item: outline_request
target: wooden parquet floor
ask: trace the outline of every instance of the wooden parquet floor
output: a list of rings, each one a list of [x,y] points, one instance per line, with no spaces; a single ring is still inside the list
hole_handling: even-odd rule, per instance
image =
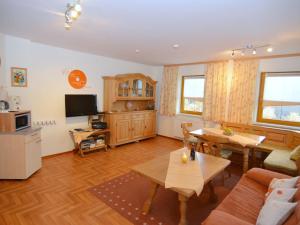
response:
[[[162,137],[157,137],[136,143],[128,144],[111,150],[107,152],[103,151],[89,154],[83,159],[76,154],[68,153],[44,159],[42,168],[28,180],[20,181],[7,181],[0,180],[0,225],[107,225],[130,225],[131,223],[103,203],[97,198],[87,191],[88,188],[96,185],[115,177],[128,172],[133,165],[146,161],[162,154],[177,149],[182,146],[182,142]]]

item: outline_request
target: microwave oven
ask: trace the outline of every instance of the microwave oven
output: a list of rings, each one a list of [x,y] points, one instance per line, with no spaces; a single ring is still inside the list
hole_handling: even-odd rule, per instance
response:
[[[14,132],[18,131],[31,127],[31,112],[29,111],[18,111],[14,112],[0,112],[0,132]]]

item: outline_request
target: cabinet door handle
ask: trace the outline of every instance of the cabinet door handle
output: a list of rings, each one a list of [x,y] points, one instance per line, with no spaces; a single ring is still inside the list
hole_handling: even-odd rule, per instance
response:
[[[37,134],[39,133],[35,133],[30,136],[32,137],[39,135]]]
[[[41,138],[40,140],[36,141],[36,143],[40,143],[41,142]]]

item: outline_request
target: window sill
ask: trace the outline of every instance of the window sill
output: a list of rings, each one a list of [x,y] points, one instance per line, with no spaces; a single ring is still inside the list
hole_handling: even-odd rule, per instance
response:
[[[202,118],[202,115],[193,114],[183,113],[177,113],[176,116],[184,116],[189,117]]]
[[[275,124],[268,123],[258,122],[254,122],[253,125],[255,125],[265,127],[273,128],[282,129],[295,131],[299,132],[300,131],[300,127],[290,126]]]

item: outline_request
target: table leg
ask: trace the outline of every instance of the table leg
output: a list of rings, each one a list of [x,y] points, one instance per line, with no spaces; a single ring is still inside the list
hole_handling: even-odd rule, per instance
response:
[[[256,167],[257,166],[256,163],[257,165],[256,151],[254,147],[252,150],[252,167]]]
[[[210,192],[210,200],[212,203],[216,203],[218,200],[218,198],[216,194],[215,195],[214,187],[212,183],[212,181],[211,181],[206,185],[208,185]]]
[[[249,153],[249,148],[244,148],[243,153],[243,171],[245,174],[248,170]]]
[[[142,214],[145,215],[147,215],[150,210],[152,203],[152,202],[154,198],[156,193],[159,186],[157,183],[153,182],[152,181],[150,190],[149,195],[143,206]]]
[[[178,197],[180,204],[180,220],[179,225],[187,225],[186,212],[187,214],[187,202],[188,198],[183,195],[179,194]]]

